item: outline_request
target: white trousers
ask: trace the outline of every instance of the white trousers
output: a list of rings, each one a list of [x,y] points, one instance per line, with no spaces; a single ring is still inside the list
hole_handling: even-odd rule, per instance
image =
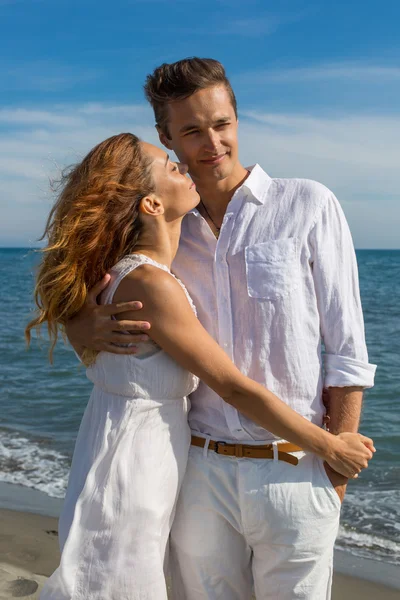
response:
[[[254,589],[257,600],[329,600],[331,587],[333,548],[338,529],[340,512],[340,500],[325,471],[322,460],[311,454],[297,453],[300,463],[296,466],[277,460],[226,457],[192,446],[171,534],[171,570],[174,600],[250,600]]]

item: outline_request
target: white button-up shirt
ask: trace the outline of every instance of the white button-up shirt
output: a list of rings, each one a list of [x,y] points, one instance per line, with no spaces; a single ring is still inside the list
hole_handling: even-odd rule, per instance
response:
[[[356,261],[351,235],[341,207],[332,192],[318,182],[298,179],[271,179],[257,164],[244,183],[234,194],[227,208],[218,241],[196,208],[184,218],[179,249],[172,270],[185,284],[196,305],[200,321],[243,373],[272,391],[301,415],[320,426],[323,418],[322,387],[358,386],[372,387],[376,367],[368,363]],[[203,383],[191,397],[190,425],[193,431],[224,441],[259,442],[274,439],[273,435],[241,414]],[[320,350],[323,342],[325,353]]]

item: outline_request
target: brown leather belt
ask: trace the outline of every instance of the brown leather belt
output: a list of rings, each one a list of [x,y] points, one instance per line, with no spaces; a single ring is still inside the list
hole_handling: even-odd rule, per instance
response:
[[[222,455],[240,458],[249,458],[274,459],[273,444],[261,445],[230,444],[220,441],[209,440],[208,449]],[[298,465],[298,458],[288,453],[303,451],[300,447],[290,443],[281,443],[277,445],[278,453],[278,459],[294,465]],[[191,435],[191,445],[204,448],[207,439]]]

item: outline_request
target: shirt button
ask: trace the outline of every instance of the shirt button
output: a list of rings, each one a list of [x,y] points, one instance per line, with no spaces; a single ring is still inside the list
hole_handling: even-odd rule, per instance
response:
[[[234,431],[239,432],[244,431],[241,429],[237,429]]]

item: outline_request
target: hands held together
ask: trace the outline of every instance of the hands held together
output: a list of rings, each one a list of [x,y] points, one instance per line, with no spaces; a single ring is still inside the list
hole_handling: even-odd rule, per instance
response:
[[[334,471],[347,478],[357,478],[361,470],[368,467],[368,462],[372,457],[374,452],[376,451],[372,440],[362,434],[356,433],[343,432],[335,436],[333,447],[328,450],[327,454],[324,458],[326,462]]]

